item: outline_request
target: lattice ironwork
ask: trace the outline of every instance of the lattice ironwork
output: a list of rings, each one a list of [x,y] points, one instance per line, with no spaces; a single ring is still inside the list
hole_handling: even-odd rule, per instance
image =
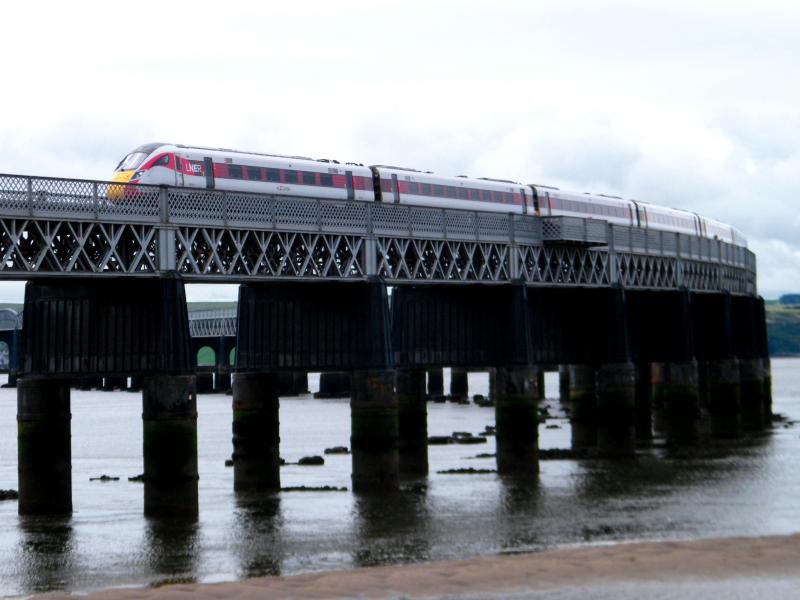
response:
[[[617,268],[617,281],[625,287],[671,289],[679,287],[677,260],[673,258],[621,253],[616,256]]]
[[[609,286],[610,280],[608,253],[580,247],[570,246],[563,247],[555,246],[520,246],[517,250],[517,254],[520,265],[519,273],[523,280],[532,284],[600,286]]]
[[[415,281],[494,282],[511,281],[510,260],[510,247],[502,244],[454,241],[421,240],[397,238],[378,238],[376,243],[377,249],[377,274],[390,282]]]
[[[190,333],[191,337],[235,337],[237,330],[237,309],[214,309],[216,310],[192,311],[188,313]]]

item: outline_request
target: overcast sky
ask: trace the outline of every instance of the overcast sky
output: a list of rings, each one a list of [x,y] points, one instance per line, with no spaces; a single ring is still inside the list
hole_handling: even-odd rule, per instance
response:
[[[605,1],[363,1],[258,3],[236,2],[53,2],[30,0],[4,5],[0,52],[3,67],[0,103],[0,172],[105,179],[125,153],[144,142],[161,141],[409,166],[448,175],[469,174],[556,185],[565,189],[615,194],[692,210],[735,225],[744,232],[758,256],[759,292],[768,298],[800,290],[800,6],[794,1]],[[190,286],[190,299],[235,298],[234,286]],[[22,284],[2,283],[0,301],[22,301]]]

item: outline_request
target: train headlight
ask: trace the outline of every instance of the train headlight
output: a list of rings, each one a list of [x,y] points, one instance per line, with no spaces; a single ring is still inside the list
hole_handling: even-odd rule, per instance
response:
[[[132,181],[134,180],[138,180],[144,173],[143,169],[139,171],[137,171],[132,175],[130,180]]]

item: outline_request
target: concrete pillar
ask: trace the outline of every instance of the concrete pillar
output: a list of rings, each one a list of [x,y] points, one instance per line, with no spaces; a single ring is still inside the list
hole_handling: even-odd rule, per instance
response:
[[[652,396],[651,365],[647,362],[641,362],[636,364],[636,383],[634,405],[634,419],[636,438],[642,441],[652,440],[653,431],[653,417]]]
[[[280,489],[279,422],[278,378],[276,373],[236,373],[233,382],[233,451],[234,489],[268,491]]]
[[[452,368],[451,372],[450,393],[453,398],[463,398],[465,399],[469,397],[468,380],[468,371],[461,369]]]
[[[771,366],[771,362],[769,357],[762,358],[763,363],[764,377],[763,397],[764,399],[764,412],[767,423],[771,423],[773,414],[772,409],[772,387]]]
[[[203,394],[209,394],[214,392],[213,377],[213,373],[204,371],[196,373],[196,392]]]
[[[307,372],[293,372],[293,390],[295,395],[301,395],[309,393],[308,376]]]
[[[18,510],[21,515],[32,514],[63,515],[72,513],[71,464],[71,438],[70,389],[69,380],[20,378],[17,386],[18,454],[18,483],[19,489]]]
[[[633,362],[604,364],[599,367],[596,374],[597,396],[597,448],[603,455],[633,456],[635,452],[635,429],[634,424],[636,385],[636,370]]]
[[[493,371],[491,394],[495,401],[497,464],[499,474],[534,475],[539,472],[538,455],[538,411],[536,383],[536,374],[533,369],[524,367],[497,367]]]
[[[194,375],[157,374],[144,376],[142,389],[143,405],[144,513],[149,516],[174,515],[195,516],[198,512],[198,475],[196,389]]]
[[[741,358],[739,362],[739,373],[741,380],[741,396],[742,428],[748,430],[756,430],[764,427],[767,422],[766,412],[768,403],[764,397],[766,386],[766,375],[763,358]]]
[[[334,398],[349,397],[351,394],[351,377],[349,373],[339,372],[328,372],[320,374],[320,378],[319,391],[314,394],[315,398]]]
[[[538,400],[542,401],[546,400],[545,377],[545,370],[542,368],[537,368],[536,371],[537,382],[536,383],[536,389],[538,396]]]
[[[735,359],[721,359],[704,362],[702,366],[702,388],[704,396],[704,401],[709,411],[711,433],[712,437],[723,438],[737,438],[741,429],[741,396],[739,362]]]
[[[352,372],[351,418],[352,482],[354,492],[390,491],[399,489],[398,416],[398,405],[394,390],[394,372],[387,370],[378,371],[356,371]]]
[[[653,390],[654,406],[663,406],[664,424],[664,430],[668,442],[678,444],[697,443],[699,434],[699,391],[697,362],[693,360],[688,361],[653,363]]]
[[[142,383],[143,377],[138,375],[130,376],[130,383],[127,389],[130,392],[140,392],[142,388]]]
[[[428,475],[427,416],[426,388],[425,371],[421,369],[397,369],[395,379],[395,391],[397,398],[399,442],[399,469],[401,475]]]
[[[559,365],[558,371],[559,375],[559,401],[564,405],[569,405],[570,401],[570,388],[569,365]]]
[[[569,365],[569,385],[572,447],[576,449],[596,447],[597,442],[597,409],[596,376],[594,368],[588,365]]]
[[[436,369],[431,369],[427,371],[427,390],[428,396],[444,396],[443,371],[440,367]]]
[[[219,370],[214,373],[214,391],[218,393],[224,393],[230,391],[232,386],[231,373],[228,371],[219,371]]]

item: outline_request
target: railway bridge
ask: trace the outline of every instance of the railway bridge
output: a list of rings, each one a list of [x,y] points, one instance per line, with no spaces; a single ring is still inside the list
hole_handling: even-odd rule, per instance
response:
[[[144,504],[146,514],[198,513],[195,345],[191,333],[205,327],[221,358],[236,348],[233,369],[233,449],[235,490],[279,490],[278,378],[281,373],[342,372],[350,373],[352,485],[356,492],[396,489],[401,476],[424,476],[428,470],[425,371],[451,367],[460,372],[489,369],[496,414],[497,472],[534,477],[538,470],[538,372],[558,368],[571,404],[573,444],[610,455],[633,456],[636,440],[651,437],[653,410],[663,413],[666,439],[675,443],[701,444],[704,435],[733,436],[743,428],[762,428],[770,417],[770,384],[763,302],[757,295],[755,255],[745,248],[706,238],[609,224],[602,220],[489,213],[387,204],[3,175],[0,180],[0,280],[26,280],[18,396],[19,509],[22,514],[71,512],[70,382],[99,376],[140,378],[143,398]],[[188,282],[240,284],[236,318],[188,317],[184,286]],[[235,327],[235,338],[211,329]]]

